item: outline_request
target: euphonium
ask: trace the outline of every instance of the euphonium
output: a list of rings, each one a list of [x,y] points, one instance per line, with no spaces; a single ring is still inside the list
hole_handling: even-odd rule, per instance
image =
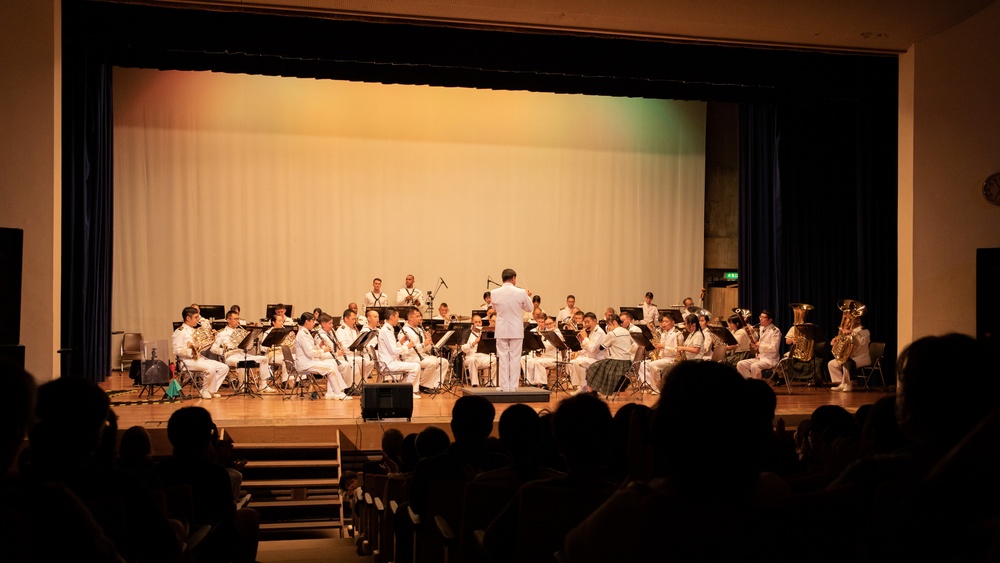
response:
[[[791,357],[804,362],[812,361],[814,344],[813,340],[804,336],[796,331],[797,335],[791,351]],[[789,305],[793,310],[795,325],[806,324],[806,316],[808,312],[814,309],[814,306],[803,303],[793,303]]]
[[[834,340],[832,347],[832,354],[837,361],[842,363],[847,361],[852,355],[853,351],[857,344],[853,331],[855,320],[866,314],[866,306],[858,301],[849,299],[845,299],[838,302],[838,308],[843,312],[838,335]]]

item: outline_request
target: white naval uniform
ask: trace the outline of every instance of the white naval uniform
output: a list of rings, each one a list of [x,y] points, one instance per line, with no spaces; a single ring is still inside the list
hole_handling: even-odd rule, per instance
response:
[[[547,369],[555,367],[557,362],[559,351],[549,342],[547,338],[541,337],[544,348],[540,356],[536,356],[532,353],[525,356],[522,365],[525,376],[525,380],[528,384],[537,385],[545,385],[548,383],[547,374]],[[562,333],[555,330],[555,334],[562,340]],[[537,326],[532,332],[539,333]]]
[[[320,329],[317,335],[314,339],[315,344],[319,349],[324,345],[330,348],[331,352],[321,352],[321,359],[326,360],[333,360],[337,367],[337,377],[340,377],[339,386],[343,389],[348,389],[353,381],[352,372],[352,367],[346,359],[344,355],[336,356],[334,351],[339,347],[339,342],[335,348],[334,342],[335,334],[331,339],[331,335]]]
[[[389,305],[388,295],[381,291],[377,296],[371,290],[364,295],[362,302],[364,307],[388,307]]]
[[[417,362],[421,368],[421,373],[419,377],[419,385],[428,388],[437,388],[443,378],[448,376],[448,365],[446,360],[430,353],[433,343],[426,336],[424,329],[419,326],[415,328],[406,323],[400,331],[398,338],[401,341],[404,335],[414,344],[414,348],[409,349],[404,355],[404,360],[411,362]],[[419,349],[420,356],[416,353]]]
[[[505,281],[502,286],[492,291],[491,302],[496,312],[496,326],[495,335],[497,346],[498,370],[498,388],[503,391],[513,392],[517,391],[520,378],[520,365],[524,331],[521,319],[522,312],[529,312],[533,310],[531,299],[525,290],[514,285],[509,281]]]
[[[659,312],[657,306],[654,304],[647,304],[645,302],[638,304],[643,310],[643,317],[642,322],[651,328],[657,326],[659,319]]]
[[[465,354],[463,364],[465,370],[469,375],[470,385],[475,386],[480,385],[479,374],[479,369],[490,368],[489,381],[496,381],[497,369],[497,364],[496,359],[489,354],[480,353],[475,351],[478,344],[473,345],[482,333],[482,330],[478,333],[471,331],[467,342],[461,346],[461,350]]]
[[[200,355],[194,355],[191,346],[193,342],[192,335],[195,328],[183,323],[172,335],[172,350],[175,356],[183,361],[189,371],[206,373],[201,391],[213,394],[217,393],[229,371],[229,367],[223,363],[206,358]]]
[[[596,326],[590,335],[581,342],[581,349],[576,358],[572,359],[567,367],[572,385],[579,387],[586,384],[585,378],[587,369],[590,365],[599,360],[605,358],[607,352],[601,347],[606,334],[600,326]]]
[[[400,355],[406,351],[406,347],[398,345],[394,328],[386,322],[379,330],[377,341],[377,358],[389,372],[405,372],[404,381],[412,384],[414,394],[419,394],[419,383],[418,379],[421,369],[420,363],[400,360]]]
[[[326,378],[327,386],[326,395],[330,397],[343,393],[343,386],[339,376],[337,365],[333,360],[323,360],[321,355],[309,330],[301,326],[296,335],[292,350],[295,368],[300,373],[311,373],[318,374]]]
[[[210,351],[224,358],[225,363],[231,368],[235,368],[240,361],[253,361],[259,365],[260,373],[260,389],[267,388],[267,381],[272,379],[272,373],[266,356],[248,354],[244,355],[244,350],[235,347],[239,343],[232,343],[231,338],[234,329],[228,326],[219,331]],[[246,372],[250,368],[244,368],[236,372],[241,385],[246,381]]]
[[[780,346],[782,334],[779,328],[772,324],[766,327],[760,327],[760,336],[757,358],[743,360],[737,363],[737,371],[746,378],[761,379],[761,370],[774,367],[778,363]]]
[[[567,307],[563,307],[557,312],[556,321],[558,327],[562,327],[566,320],[572,318],[574,313],[571,309]]]
[[[675,328],[660,336],[660,343],[665,346],[659,351],[659,359],[654,361],[646,360],[643,362],[639,372],[645,382],[655,389],[658,389],[662,378],[676,365],[677,347],[684,345],[684,333]]]
[[[404,287],[398,290],[396,296],[396,304],[398,305],[409,306],[419,308],[423,307],[424,303],[424,294],[420,289],[416,288],[408,289]],[[409,303],[407,301],[407,297],[411,298]]]
[[[339,346],[344,351],[343,360],[351,366],[350,374],[351,384],[355,383],[359,377],[362,381],[365,377],[365,368],[370,372],[371,362],[365,363],[366,359],[364,353],[360,354],[349,350],[350,347],[361,333],[355,328],[342,324],[336,329],[335,333]]]
[[[856,346],[852,351],[852,355],[850,359],[854,361],[856,367],[862,367],[870,365],[871,362],[869,353],[870,333],[866,328],[859,326],[852,329],[851,333],[856,341]],[[828,364],[828,367],[832,383],[838,384],[845,383],[845,375],[849,384],[850,373],[845,371],[842,363],[835,359],[831,359]]]

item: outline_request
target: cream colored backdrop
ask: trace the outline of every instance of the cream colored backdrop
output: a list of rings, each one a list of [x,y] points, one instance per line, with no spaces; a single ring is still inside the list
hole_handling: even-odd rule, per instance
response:
[[[689,295],[697,298],[703,267],[705,103],[325,81],[211,73],[116,69],[114,77],[115,168],[114,329],[143,332],[146,339],[169,338],[171,324],[189,303],[241,305],[244,318],[259,319],[267,302],[292,303],[296,314],[317,306],[336,315],[371,288],[372,277],[382,277],[385,291],[393,295],[409,272],[423,291],[434,290],[439,276],[449,284],[436,298],[463,315],[480,304],[488,275],[499,281],[502,268],[516,268],[519,284],[542,296],[544,309],[553,315],[571,292],[581,308],[600,313],[606,306],[637,305],[646,291],[654,291],[658,305],[668,306]]]

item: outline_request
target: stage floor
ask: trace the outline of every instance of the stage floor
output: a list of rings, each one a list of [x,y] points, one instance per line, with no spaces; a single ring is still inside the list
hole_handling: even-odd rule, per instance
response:
[[[456,399],[463,394],[463,389],[457,388],[454,393],[426,394],[414,401],[411,423],[367,422],[362,420],[360,396],[347,401],[302,399],[295,397],[285,400],[281,395],[266,395],[262,397],[232,396],[225,386],[221,391],[223,398],[205,400],[197,398],[174,402],[146,401],[138,397],[140,388],[133,387],[127,373],[123,375],[116,371],[101,386],[111,394],[112,406],[119,418],[119,428],[124,429],[134,425],[164,429],[171,414],[180,407],[197,405],[209,410],[217,425],[224,428],[246,427],[301,426],[325,425],[337,428],[347,435],[356,437],[352,446],[359,449],[378,449],[381,428],[391,426],[417,429],[433,424],[447,429],[452,408]],[[792,396],[783,385],[774,388],[777,398],[776,416],[784,419],[787,427],[792,428],[819,406],[829,404],[840,405],[852,412],[864,404],[873,403],[886,394],[895,393],[892,389],[855,390],[851,393],[838,393],[826,388],[794,386]],[[525,403],[539,411],[556,409],[560,401],[567,397],[565,392],[549,393],[547,398],[532,388],[531,401]],[[608,402],[613,413],[629,402],[639,402],[653,407],[659,397],[646,393],[640,399],[625,391],[617,400]],[[498,417],[511,402],[494,402]],[[162,398],[162,391],[157,391],[156,399]],[[705,412],[704,417],[711,417],[715,413]]]

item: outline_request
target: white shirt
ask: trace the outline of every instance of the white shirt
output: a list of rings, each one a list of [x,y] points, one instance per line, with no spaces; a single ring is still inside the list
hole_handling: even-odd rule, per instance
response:
[[[760,326],[760,337],[758,351],[760,358],[765,359],[771,359],[775,364],[778,360],[780,345],[782,337],[780,329],[773,324],[766,327]]]
[[[660,335],[660,343],[664,345],[664,347],[659,355],[660,359],[676,358],[677,352],[677,347],[684,345],[684,333],[675,327],[669,331]]]
[[[359,332],[354,328],[341,324],[334,333],[340,346],[344,351],[349,353],[349,348],[359,336]]]
[[[528,297],[526,290],[515,286],[508,281],[491,293],[491,303],[497,314],[497,318],[495,330],[495,337],[499,339],[510,339],[523,338],[523,332],[522,311],[532,312],[533,308],[530,297]]]
[[[643,310],[643,317],[642,322],[653,328],[658,321],[658,307],[654,304],[647,304],[644,302],[639,305]]]
[[[399,360],[399,356],[405,351],[405,347],[397,345],[396,337],[394,328],[386,322],[379,331],[378,338],[378,347],[377,351],[379,360],[387,365]]]
[[[216,334],[216,339],[212,345],[211,350],[212,352],[221,356],[226,357],[233,353],[238,351],[242,356],[243,350],[236,347],[239,343],[233,343],[231,339],[232,334],[235,330],[227,325]]]
[[[557,326],[561,326],[565,320],[572,317],[573,313],[572,309],[566,307],[559,309],[556,319]]]
[[[418,361],[417,349],[421,355],[426,356],[430,348],[429,343],[425,338],[425,332],[421,326],[413,327],[407,323],[403,327],[400,331],[398,336],[398,340],[402,340],[404,336],[415,346],[408,350],[404,356],[405,361]]]
[[[377,296],[371,291],[370,291],[364,295],[363,300],[364,307],[385,307],[389,306],[388,297],[384,292],[380,292]]]
[[[315,345],[315,341],[309,330],[303,326],[298,329],[292,348],[295,364],[297,370],[305,370],[309,369],[311,362],[317,360],[321,360],[321,354]]]
[[[606,355],[606,350],[601,348],[606,334],[603,329],[597,326],[581,344],[581,354],[596,360],[603,359]]]
[[[630,350],[630,346],[633,342],[628,329],[619,326],[606,333],[602,343],[605,349],[606,356],[611,359],[620,360],[631,360]]]
[[[404,287],[397,291],[396,302],[399,305],[404,305],[416,307],[422,307],[424,303],[423,300],[423,292],[417,288],[408,289]],[[410,297],[411,301],[407,304],[407,298]]]
[[[737,347],[733,352],[745,352],[750,350],[750,343],[749,338],[746,332],[742,327],[738,329],[732,333],[737,342]]]
[[[695,347],[700,348],[698,352],[686,351],[686,358],[690,360],[705,359],[706,348],[710,348],[710,346],[706,344],[706,341],[711,342],[706,337],[704,332],[700,330],[696,330],[685,338],[683,346],[688,347]]]
[[[469,337],[466,343],[461,346],[461,350],[467,355],[475,354],[478,346],[477,339],[481,336],[482,332],[470,331]],[[472,345],[475,343],[475,346]]]
[[[193,343],[192,335],[195,329],[187,324],[182,324],[178,329],[173,332],[172,339],[172,350],[175,356],[184,359],[190,359],[194,357],[192,349],[190,345]]]

